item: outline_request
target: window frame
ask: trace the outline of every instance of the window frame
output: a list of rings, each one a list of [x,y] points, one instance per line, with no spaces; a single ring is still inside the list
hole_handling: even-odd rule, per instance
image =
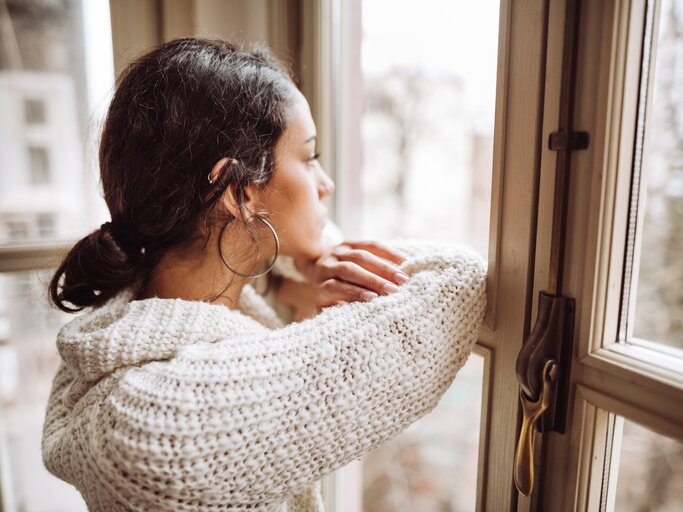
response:
[[[568,232],[564,273],[567,285],[565,295],[575,297],[577,303],[567,435],[547,434],[543,438],[542,473],[538,496],[523,509],[568,511],[613,510],[615,500],[618,453],[623,417],[665,436],[683,439],[683,373],[676,360],[666,360],[662,350],[653,351],[638,343],[619,343],[618,337],[634,151],[646,4],[644,0],[607,0],[603,2],[581,2],[581,12],[576,106],[573,125],[589,132],[591,141],[588,150],[573,153],[569,199]],[[641,229],[636,234],[636,249],[639,245]],[[640,200],[638,215],[642,215],[642,204]],[[544,217],[542,205],[538,217]],[[629,316],[634,308],[629,304]]]

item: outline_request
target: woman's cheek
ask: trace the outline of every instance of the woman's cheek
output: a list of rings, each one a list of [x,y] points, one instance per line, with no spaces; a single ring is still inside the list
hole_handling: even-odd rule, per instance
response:
[[[308,222],[301,223],[302,228],[299,232],[299,245],[301,252],[309,258],[316,258],[322,255],[325,249],[324,242],[322,235],[322,231],[317,224],[317,218],[311,215]]]
[[[286,228],[287,236],[287,241],[291,251],[304,256],[309,256],[313,245],[315,245],[315,237],[310,226],[310,221],[305,212],[299,211],[295,211],[287,220]]]

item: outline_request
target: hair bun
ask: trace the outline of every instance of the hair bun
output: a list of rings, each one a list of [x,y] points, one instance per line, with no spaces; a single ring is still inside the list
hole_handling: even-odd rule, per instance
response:
[[[113,221],[107,221],[101,224],[100,229],[101,234],[108,233],[113,242],[127,255],[132,259],[139,259],[139,256],[145,256],[145,247],[131,235],[132,230],[129,228],[122,228],[119,222],[115,224]]]
[[[68,312],[77,312],[88,306],[98,306],[112,297],[122,289],[122,284],[129,285],[137,282],[144,272],[144,266],[131,257],[123,249],[120,242],[114,239],[110,223],[104,223],[101,227],[79,241],[73,246],[55,273],[50,283],[49,294],[52,301],[62,310]]]

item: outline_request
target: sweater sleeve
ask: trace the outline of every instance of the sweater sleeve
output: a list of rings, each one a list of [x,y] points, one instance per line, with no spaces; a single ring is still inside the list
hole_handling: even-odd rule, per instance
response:
[[[396,244],[410,256],[400,267],[412,276],[396,293],[364,303],[359,302],[330,307],[315,317],[256,335],[184,347],[173,360],[150,363],[125,371],[103,402],[91,425],[91,455],[108,486],[122,501],[132,503],[137,495],[157,504],[157,510],[184,510],[189,502],[200,508],[235,506],[240,509],[275,503],[389,440],[435,407],[466,360],[477,338],[485,307],[486,267],[480,256],[466,246]]]

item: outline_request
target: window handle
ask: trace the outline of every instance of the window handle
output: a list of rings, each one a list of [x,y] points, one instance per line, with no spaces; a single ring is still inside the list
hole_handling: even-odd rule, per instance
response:
[[[522,388],[519,389],[520,400],[523,408],[523,419],[515,457],[514,477],[516,485],[519,491],[526,496],[530,496],[534,483],[534,449],[536,426],[537,422],[548,408],[553,394],[551,388],[555,386],[559,368],[557,361],[553,360],[547,360],[543,369],[543,383],[540,395],[536,401],[530,400]]]
[[[514,464],[514,475],[515,483],[519,491],[526,496],[530,495],[534,486],[534,451],[536,432],[544,433],[549,431],[564,432],[569,384],[575,303],[574,299],[555,295],[540,290],[538,300],[538,312],[535,324],[524,343],[516,362],[516,373],[520,384],[519,395],[522,408],[523,417]]]

